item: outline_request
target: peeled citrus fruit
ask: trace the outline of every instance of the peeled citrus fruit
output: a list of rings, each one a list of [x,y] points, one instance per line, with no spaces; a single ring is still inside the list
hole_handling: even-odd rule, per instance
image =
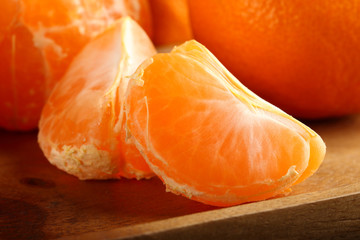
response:
[[[308,2],[300,0],[283,1],[269,0],[239,1],[233,0],[225,1],[211,0],[207,1],[197,0],[189,0],[190,17],[195,39],[205,45],[243,84],[266,100],[274,104],[293,116],[312,119],[346,115],[360,111],[360,41],[359,0],[339,0],[333,1],[321,0]]]
[[[250,91],[233,76],[223,66],[205,47],[193,40],[178,47],[168,54],[159,54],[149,59],[142,64],[130,80],[125,103],[127,127],[132,139],[150,167],[165,183],[169,191],[210,205],[225,206],[266,199],[288,191],[293,184],[303,181],[317,170],[324,157],[325,145],[319,135],[281,110],[260,98]]]
[[[192,39],[192,34],[191,30],[187,0],[149,0],[152,15],[154,36],[153,38],[154,44],[159,46],[164,45],[171,45],[179,43]]]
[[[41,110],[52,88],[65,72],[73,58],[89,40],[105,29],[113,22],[122,16],[128,15],[137,20],[151,35],[151,15],[147,0],[88,0],[84,1],[66,0],[53,0],[49,1],[37,0],[4,0],[2,4],[2,14],[0,20],[0,127],[12,130],[29,130],[37,127]]]
[[[124,125],[124,96],[129,81],[128,76],[132,74],[143,60],[157,53],[144,30],[128,17],[120,20],[93,40],[77,55],[64,76],[57,84],[44,107],[40,120],[38,140],[41,148],[48,160],[57,167],[81,179],[103,179],[124,177],[129,178],[138,178],[149,177],[153,175],[139,152],[128,138]]]

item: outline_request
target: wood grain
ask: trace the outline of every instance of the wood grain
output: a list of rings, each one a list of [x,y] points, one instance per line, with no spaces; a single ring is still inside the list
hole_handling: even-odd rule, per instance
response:
[[[262,239],[330,239],[334,238],[349,239],[356,239],[360,234],[360,184],[356,183],[345,187],[308,194],[298,195],[223,209],[199,213],[155,222],[120,228],[105,232],[89,233],[70,238],[72,239],[161,239]]]
[[[360,223],[360,115],[325,121],[307,123],[322,136],[327,146],[327,154],[324,162],[316,174],[302,183],[294,187],[290,196],[228,208],[217,208],[198,203],[166,192],[161,182],[156,178],[145,181],[128,180],[124,179],[116,181],[80,181],[50,165],[43,156],[37,144],[36,132],[26,133],[12,133],[4,131],[0,132],[0,239],[46,239],[64,237],[71,237],[79,239],[90,238],[131,238],[188,239],[192,237],[207,239],[214,239],[220,236],[229,239],[237,239],[241,236],[258,239],[268,236],[278,239],[286,238],[301,239],[308,233],[318,237],[333,236],[348,238],[359,236]]]

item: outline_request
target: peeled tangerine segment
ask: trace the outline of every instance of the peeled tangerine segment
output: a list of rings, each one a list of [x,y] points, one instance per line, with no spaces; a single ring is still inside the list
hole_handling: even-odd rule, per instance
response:
[[[325,155],[325,145],[321,138],[312,130],[274,106],[258,97],[244,86],[232,75],[223,66],[205,47],[195,41],[188,41],[167,54],[159,54],[143,63],[130,81],[125,104],[127,119],[127,127],[131,137],[151,168],[166,184],[167,190],[207,204],[219,206],[227,206],[266,199],[289,191],[291,186],[307,178],[317,170]]]
[[[152,31],[152,21],[151,12],[148,0],[0,0],[1,11],[0,22],[0,128],[17,131],[31,130],[37,128],[42,109],[52,89],[64,74],[77,53],[93,38],[122,16],[132,16],[150,35]]]
[[[40,121],[38,139],[40,146],[48,160],[57,167],[81,179],[104,179],[125,177],[130,178],[140,178],[149,177],[153,175],[140,153],[128,137],[125,130],[124,99],[129,77],[144,60],[156,54],[154,47],[144,31],[131,18],[127,17],[118,21],[104,32],[89,43],[74,60],[63,78],[56,86],[52,92],[43,110]]]

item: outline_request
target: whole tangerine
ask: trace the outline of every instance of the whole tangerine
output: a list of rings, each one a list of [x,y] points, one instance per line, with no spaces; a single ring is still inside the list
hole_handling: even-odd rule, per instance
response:
[[[187,4],[187,0],[150,0],[149,3],[151,9],[153,26],[153,40],[155,45],[160,46],[164,46],[176,44],[192,39],[192,36],[190,22],[188,8]]]
[[[213,0],[205,1],[197,0],[189,0],[190,17],[195,38],[209,48],[240,81],[260,96],[296,117],[312,119],[339,116],[360,112],[360,20],[360,6],[358,0],[332,1],[320,0],[311,2],[298,0],[285,1],[265,0],[240,1],[230,0],[225,1]]]

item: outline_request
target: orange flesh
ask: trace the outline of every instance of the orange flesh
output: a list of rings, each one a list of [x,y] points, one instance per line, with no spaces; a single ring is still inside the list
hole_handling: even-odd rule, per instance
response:
[[[150,40],[142,29],[133,21],[129,18],[124,18],[88,44],[74,60],[64,77],[55,87],[43,110],[39,126],[39,143],[49,161],[61,169],[82,179],[98,179],[126,177],[131,178],[138,178],[149,177],[153,175],[138,151],[132,143],[126,140],[125,124],[123,110],[124,94],[128,84],[128,76],[132,74],[140,63],[147,58],[153,56],[156,52]]]
[[[42,107],[55,84],[63,75],[74,57],[88,41],[104,30],[117,19],[128,14],[137,20],[152,36],[151,16],[147,0],[88,0],[84,1],[66,0],[54,0],[50,1],[36,0],[7,0],[2,3],[3,13],[0,17],[0,113],[0,128],[5,128],[11,130],[29,130],[37,127]]]
[[[170,191],[208,204],[224,206],[265,199],[287,191],[297,180],[301,181],[316,171],[324,157],[325,146],[322,140],[315,132],[255,95],[238,82],[215,58],[206,48],[194,41],[190,41],[175,49],[169,54],[159,54],[142,65],[130,83],[126,101],[127,121],[128,130],[151,168],[165,183]]]

